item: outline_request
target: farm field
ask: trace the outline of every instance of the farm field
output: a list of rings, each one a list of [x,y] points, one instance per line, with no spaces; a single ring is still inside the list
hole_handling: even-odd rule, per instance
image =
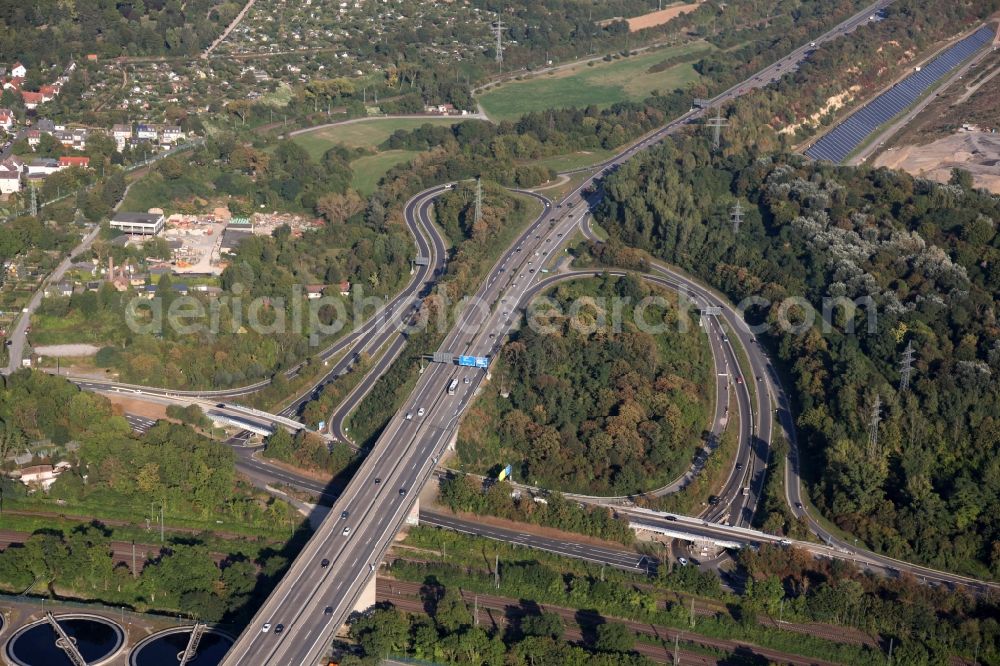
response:
[[[607,62],[599,61],[590,66],[582,64],[528,80],[507,82],[480,95],[479,101],[489,116],[495,120],[514,119],[525,113],[553,108],[594,105],[606,107],[618,102],[642,100],[655,90],[667,91],[696,81],[699,76],[693,67],[693,61],[714,48],[701,41]],[[669,58],[690,56],[691,62],[677,64],[659,72],[649,72],[650,68]]]
[[[319,159],[331,147],[340,143],[351,148],[366,148],[375,149],[398,129],[410,130],[426,124],[441,125],[451,125],[461,122],[461,118],[428,117],[424,118],[375,118],[357,122],[345,123],[308,132],[291,137],[293,141],[303,146],[314,159]]]

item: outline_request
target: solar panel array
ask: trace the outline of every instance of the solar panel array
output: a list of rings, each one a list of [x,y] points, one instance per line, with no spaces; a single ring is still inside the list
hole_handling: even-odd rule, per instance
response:
[[[805,151],[806,155],[814,159],[840,163],[858,146],[879,127],[913,104],[928,88],[992,40],[995,33],[992,27],[986,26],[946,50],[918,72],[913,73],[887,91],[881,94],[825,135]]]

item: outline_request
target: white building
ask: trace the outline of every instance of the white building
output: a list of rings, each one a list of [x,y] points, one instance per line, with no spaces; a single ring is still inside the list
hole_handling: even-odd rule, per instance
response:
[[[165,220],[163,213],[127,213],[118,213],[110,220],[110,227],[132,235],[156,235],[164,228]]]
[[[158,132],[155,126],[143,124],[137,125],[136,137],[140,139],[155,140],[158,138]]]
[[[63,168],[57,160],[49,158],[41,158],[29,161],[26,167],[26,172],[29,177],[38,176],[46,176],[56,172]]]
[[[0,163],[0,195],[6,195],[19,192],[21,189],[22,164],[15,158],[10,158]]]
[[[54,466],[50,465],[35,465],[17,470],[11,474],[18,479],[24,484],[30,488],[35,489],[40,488],[47,491],[54,483],[59,475],[63,472],[71,468],[70,462],[61,461]]]

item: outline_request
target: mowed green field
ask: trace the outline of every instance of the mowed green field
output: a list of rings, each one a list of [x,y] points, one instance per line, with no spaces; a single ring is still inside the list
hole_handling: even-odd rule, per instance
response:
[[[425,119],[393,118],[375,118],[323,128],[292,137],[293,141],[304,147],[311,157],[317,160],[321,159],[324,153],[335,145],[341,144],[351,148],[362,148],[374,150],[397,130],[411,130],[425,124],[442,125],[452,125],[462,121],[457,118],[429,117]],[[352,187],[365,196],[374,192],[381,177],[395,165],[410,161],[419,152],[407,150],[388,150],[360,157],[350,163],[353,171]]]
[[[372,194],[377,187],[378,182],[387,171],[398,164],[408,162],[418,155],[420,151],[400,150],[390,150],[359,158],[351,162],[351,167],[353,172],[352,187],[365,196]]]
[[[316,130],[295,136],[292,140],[306,148],[311,156],[318,159],[332,146],[339,144],[352,148],[366,148],[375,149],[398,129],[411,130],[425,124],[442,125],[450,125],[458,123],[461,119],[429,117],[425,119],[375,118],[358,122],[346,123]]]
[[[649,73],[651,67],[669,58],[690,56],[692,60],[714,49],[710,44],[699,42],[658,50],[653,52],[610,62],[598,61],[592,67],[584,64],[559,71],[551,75],[544,74],[530,80],[509,82],[481,94],[478,100],[491,118],[497,120],[512,119],[531,111],[539,111],[551,108],[582,107],[593,104],[603,108],[618,102],[645,99],[654,90],[669,91],[696,81],[699,76],[690,63],[676,65],[661,72]]]

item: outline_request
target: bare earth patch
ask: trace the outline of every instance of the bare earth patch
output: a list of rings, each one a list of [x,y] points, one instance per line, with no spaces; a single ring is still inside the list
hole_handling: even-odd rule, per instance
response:
[[[74,343],[72,344],[60,344],[40,346],[33,348],[38,355],[45,356],[74,357],[93,356],[99,351],[100,347],[91,344],[81,343]]]
[[[995,194],[1000,194],[1000,134],[962,131],[924,145],[907,145],[885,151],[878,156],[874,163],[876,167],[883,166],[896,169],[902,169],[915,176],[927,178],[939,182],[948,182],[953,168],[961,168],[970,172],[977,187],[985,188]]]
[[[636,32],[640,30],[661,25],[681,15],[695,11],[701,2],[694,4],[678,3],[667,8],[639,16],[627,19],[630,32]]]
[[[124,412],[152,419],[166,419],[166,405],[136,399],[113,393],[111,394],[104,394],[113,405],[121,407]]]

